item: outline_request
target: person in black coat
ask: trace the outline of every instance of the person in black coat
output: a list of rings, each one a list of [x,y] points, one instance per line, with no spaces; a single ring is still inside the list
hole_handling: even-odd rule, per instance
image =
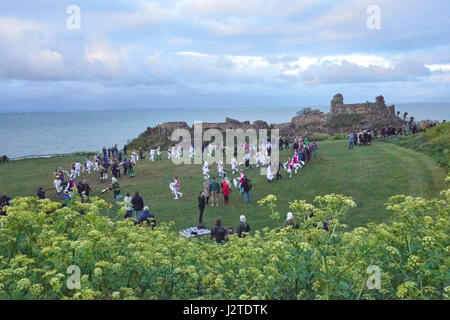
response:
[[[205,207],[206,207],[206,200],[203,191],[199,193],[198,199],[199,217],[199,225],[201,225],[203,224],[203,220],[202,220]]]
[[[222,225],[221,218],[217,218],[219,219],[216,219],[216,223],[212,229],[210,235],[211,239],[215,239],[217,243],[223,243],[226,241],[227,231]]]
[[[134,211],[135,219],[138,220],[141,213],[144,208],[144,202],[138,191],[136,191],[135,195],[132,200],[131,202],[133,206]]]

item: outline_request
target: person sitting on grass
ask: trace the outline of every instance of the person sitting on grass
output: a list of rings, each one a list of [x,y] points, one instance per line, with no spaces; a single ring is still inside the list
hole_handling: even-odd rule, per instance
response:
[[[221,244],[225,243],[227,234],[227,230],[222,226],[222,223],[221,218],[217,218],[215,224],[211,230],[211,234],[210,235],[211,239],[215,239],[217,243]]]
[[[154,214],[149,212],[149,208],[147,206],[143,208],[145,209],[144,210],[137,223],[139,225],[147,225],[154,229],[156,225],[156,219],[154,215]]]

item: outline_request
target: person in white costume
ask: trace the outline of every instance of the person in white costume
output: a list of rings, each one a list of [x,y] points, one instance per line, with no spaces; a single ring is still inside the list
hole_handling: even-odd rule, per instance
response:
[[[153,163],[155,160],[155,154],[156,152],[154,148],[152,147],[150,151],[150,159]]]
[[[178,200],[179,199],[178,196],[182,197],[183,195],[184,194],[179,191],[180,190],[180,186],[179,181],[177,177],[175,177],[173,182],[169,184],[169,187],[172,192],[175,195],[174,200]]]
[[[205,161],[203,167],[203,172],[204,178],[205,180],[209,179],[210,176],[208,172],[209,172],[209,165],[207,161]]]
[[[134,151],[131,155],[131,161],[133,165],[136,165],[137,157],[136,153]]]
[[[94,166],[93,170],[98,172],[99,168],[99,160],[97,154],[94,158]]]
[[[232,170],[232,174],[238,173],[240,171],[237,169],[238,165],[237,161],[235,157],[234,156],[231,160]]]
[[[79,178],[81,170],[81,165],[79,161],[76,161],[75,166],[75,170],[76,176],[78,176]]]
[[[271,182],[273,180],[274,176],[273,176],[271,164],[269,163],[267,167],[267,176],[268,182]]]
[[[88,159],[86,163],[86,172],[89,174],[91,174],[92,166],[93,168],[93,162]]]

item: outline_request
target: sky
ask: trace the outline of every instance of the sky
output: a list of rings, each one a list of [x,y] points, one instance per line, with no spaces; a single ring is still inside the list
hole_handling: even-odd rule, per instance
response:
[[[450,1],[382,0],[346,0],[336,1],[314,0],[220,0],[147,1],[129,0],[105,1],[81,0],[15,0],[0,2],[0,112],[136,109],[145,108],[200,107],[239,108],[265,106],[301,106],[328,105],[335,93],[343,93],[345,103],[373,101],[382,93],[387,103],[450,101]]]

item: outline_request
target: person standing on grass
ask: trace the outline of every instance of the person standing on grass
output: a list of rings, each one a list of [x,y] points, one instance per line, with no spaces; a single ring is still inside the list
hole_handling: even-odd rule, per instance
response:
[[[250,191],[252,187],[251,180],[249,179],[245,176],[243,181],[242,186],[244,194],[244,201],[247,203],[251,202],[250,201]]]
[[[134,217],[137,221],[138,220],[141,214],[144,207],[144,202],[138,191],[136,191],[135,195],[132,200],[131,202],[133,206],[134,212]]]
[[[127,148],[128,150],[127,145],[124,145],[123,150],[124,155],[126,158],[127,154]]]
[[[57,175],[54,180],[54,186],[56,190],[56,193],[58,197],[61,197],[62,190],[61,181],[60,177]]]
[[[222,191],[224,198],[224,204],[227,205],[229,200],[230,190],[230,189],[229,185],[225,179],[223,180],[222,181]]]
[[[161,148],[162,147],[158,146],[156,152],[157,160],[161,160]]]
[[[316,157],[318,149],[318,146],[315,141],[312,141],[311,148],[312,152],[312,156],[315,157]]]
[[[124,199],[125,209],[126,213],[124,217],[124,219],[131,218],[133,217],[133,211],[132,196],[131,198],[129,191],[126,195],[126,196]]]
[[[127,175],[130,177],[134,178],[135,176],[135,170],[134,168],[135,162],[134,162],[131,160],[129,160],[127,164]]]
[[[199,217],[199,226],[202,226],[203,224],[203,215],[206,205],[206,198],[203,191],[199,193],[198,199]]]
[[[122,161],[123,171],[123,175],[126,176],[127,176],[128,162],[126,158],[125,157],[123,163]]]
[[[352,132],[349,136],[349,150],[353,149],[354,147],[354,135]]]
[[[203,194],[205,198],[206,202],[206,204],[209,204],[210,194],[209,187],[210,183],[208,179],[203,182]]]
[[[248,223],[246,221],[246,217],[243,215],[241,215],[240,218],[240,223],[238,227],[237,228],[236,233],[238,234],[239,238],[244,238],[246,234],[246,233],[250,232],[250,227]]]
[[[219,205],[219,202],[218,195],[220,191],[220,186],[216,181],[215,177],[212,177],[213,181],[211,182],[209,186],[209,190],[211,195],[211,206],[213,207],[215,203],[216,207],[220,206]]]
[[[112,183],[111,187],[113,191],[114,197],[114,199],[116,200],[116,204],[118,201],[120,197],[121,199],[120,190],[120,185],[117,179],[118,178],[113,177],[112,179]]]

